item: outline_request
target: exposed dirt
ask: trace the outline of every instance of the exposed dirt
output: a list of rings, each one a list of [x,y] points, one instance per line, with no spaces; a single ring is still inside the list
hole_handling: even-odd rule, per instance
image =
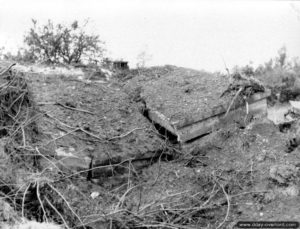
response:
[[[87,158],[88,165],[91,161],[93,167],[101,165],[117,164],[124,161],[134,161],[140,159],[150,159],[162,150],[165,144],[157,135],[152,125],[142,114],[137,103],[132,101],[129,95],[120,90],[118,83],[113,81],[104,83],[97,83],[93,82],[89,83],[83,82],[72,76],[67,77],[63,75],[50,75],[42,77],[36,74],[27,74],[29,85],[32,90],[35,100],[41,112],[46,114],[38,122],[42,132],[46,135],[40,148],[46,151],[61,151],[61,154],[73,154],[75,158],[79,158],[78,163],[82,163],[79,159]]]
[[[172,75],[172,71],[180,69],[172,66],[166,66],[122,72],[107,80],[98,81],[95,73],[93,80],[87,80],[90,75],[51,74],[26,72],[25,77],[38,114],[35,123],[38,129],[34,144],[30,142],[43,156],[39,155],[38,171],[45,171],[45,177],[39,179],[41,186],[41,197],[48,212],[46,216],[60,224],[64,223],[47,201],[54,203],[56,208],[65,218],[69,226],[79,228],[84,224],[93,229],[102,228],[234,228],[237,222],[243,220],[299,220],[300,216],[300,148],[297,143],[300,128],[299,121],[292,122],[284,131],[267,119],[254,120],[243,129],[232,125],[184,145],[173,144],[168,140],[168,136],[163,136],[144,115],[145,101],[142,97],[145,85],[158,87],[163,77],[167,81]],[[25,182],[29,189],[25,202],[26,217],[43,222],[43,210],[38,198],[34,193],[38,188]],[[199,90],[200,84],[178,82],[178,86],[185,90]],[[16,216],[12,214],[11,218],[2,212],[9,212],[0,208],[0,219],[4,221],[13,220]],[[10,163],[10,159],[3,149],[0,153],[1,160]],[[22,211],[19,201],[15,210]],[[173,94],[166,93],[165,100]],[[32,208],[39,206],[35,214]],[[20,193],[27,193],[22,187]],[[3,146],[7,141],[3,137]],[[37,174],[31,170],[31,176]],[[36,169],[35,165],[27,165]],[[191,70],[192,75],[197,73]]]

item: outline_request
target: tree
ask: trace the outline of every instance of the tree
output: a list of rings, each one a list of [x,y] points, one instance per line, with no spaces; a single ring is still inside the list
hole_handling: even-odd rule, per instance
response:
[[[286,65],[287,57],[287,51],[285,46],[281,47],[278,51],[278,57],[276,59],[277,65],[282,68]]]
[[[137,57],[137,68],[144,68],[146,66],[146,62],[150,61],[152,58],[152,56],[145,51],[143,51],[139,53]]]
[[[29,48],[28,53],[33,53],[36,59],[42,61],[47,61],[51,63],[60,63],[58,62],[69,64],[85,62],[96,61],[102,58],[104,50],[103,46],[104,42],[99,39],[99,36],[87,34],[84,30],[87,23],[81,27],[77,21],[75,21],[69,25],[55,24],[50,20],[43,26],[38,26],[37,20],[32,19],[33,26],[25,36],[24,42],[28,45]]]

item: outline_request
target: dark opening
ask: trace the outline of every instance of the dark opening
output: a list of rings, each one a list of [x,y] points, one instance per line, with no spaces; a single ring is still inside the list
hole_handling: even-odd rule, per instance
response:
[[[172,133],[168,130],[159,124],[158,123],[154,123],[149,117],[149,114],[148,109],[144,108],[142,112],[143,116],[147,118],[153,125],[158,132],[160,137],[165,140],[168,140],[170,143],[175,144],[179,143],[178,140],[177,136]]]
[[[191,143],[197,140],[206,136],[210,134],[212,132],[208,132],[208,133],[203,134],[189,140],[185,142],[186,144]]]
[[[292,123],[288,122],[290,123],[283,123],[278,125],[279,129],[279,131],[283,133],[287,133],[290,128],[292,127]]]
[[[297,139],[297,138],[293,138],[289,140],[287,144],[286,153],[290,153],[294,151],[300,144],[300,140]]]

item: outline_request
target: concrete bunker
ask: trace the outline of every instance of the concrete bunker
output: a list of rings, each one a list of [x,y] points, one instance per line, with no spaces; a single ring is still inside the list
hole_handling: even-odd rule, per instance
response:
[[[176,68],[156,80],[148,82],[143,88],[142,97],[146,104],[148,112],[148,116],[153,122],[158,124],[177,137],[178,142],[184,143],[223,127],[231,123],[237,123],[244,125],[253,118],[258,117],[267,116],[267,98],[270,94],[270,91],[260,86],[258,82],[252,78],[247,79],[243,77],[239,79],[235,79],[231,82],[227,77],[220,74],[214,74],[183,68]],[[238,94],[241,87],[244,87],[244,92]]]

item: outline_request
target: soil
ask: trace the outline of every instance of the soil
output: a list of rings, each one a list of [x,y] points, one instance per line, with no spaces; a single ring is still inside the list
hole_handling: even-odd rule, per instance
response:
[[[101,83],[80,81],[76,76],[54,75],[46,75],[42,76],[35,74],[27,74],[28,84],[32,91],[36,103],[41,113],[45,114],[42,118],[38,120],[38,125],[46,136],[44,138],[40,148],[44,151],[61,151],[60,155],[69,154],[73,154],[78,159],[81,164],[80,158],[90,158],[86,161],[92,163],[93,168],[102,165],[117,164],[123,161],[134,161],[140,159],[150,159],[164,147],[164,143],[157,135],[153,127],[140,111],[138,104],[131,100],[130,96],[122,91],[117,82],[111,82]]]
[[[176,82],[176,75],[172,79],[172,72],[180,75],[184,69],[171,66],[165,66],[114,73],[112,78],[98,80],[95,73],[92,81],[84,71],[82,75],[50,72],[38,73],[27,71],[24,74],[39,114],[36,123],[38,130],[35,146],[43,156],[39,161],[39,169],[47,172],[49,181],[44,181],[42,197],[50,199],[64,216],[71,227],[80,227],[82,223],[93,229],[100,228],[235,228],[237,222],[243,220],[268,220],[279,221],[300,219],[300,148],[293,140],[299,133],[299,121],[294,121],[284,131],[267,118],[254,120],[244,128],[232,125],[183,145],[173,144],[162,130],[148,120],[145,111],[146,105],[151,99],[151,92],[156,93],[161,102],[174,100],[171,88],[175,86],[190,91],[212,94],[213,101],[207,100],[206,107],[216,105],[216,93],[207,89],[199,90],[200,82],[181,82]],[[161,98],[161,82],[169,82],[169,90]],[[60,224],[64,223],[52,209],[52,220]],[[33,212],[27,208],[26,217],[35,218]],[[5,214],[0,215],[2,220],[9,220]],[[191,76],[200,73],[190,69]],[[1,153],[0,157],[8,160],[7,155]],[[61,195],[54,191],[49,184],[56,188]],[[220,87],[226,89],[225,85],[220,83]],[[200,75],[211,76],[208,72]],[[42,216],[35,219],[41,222]],[[172,114],[174,110],[165,111]],[[190,104],[190,110],[195,108]]]

